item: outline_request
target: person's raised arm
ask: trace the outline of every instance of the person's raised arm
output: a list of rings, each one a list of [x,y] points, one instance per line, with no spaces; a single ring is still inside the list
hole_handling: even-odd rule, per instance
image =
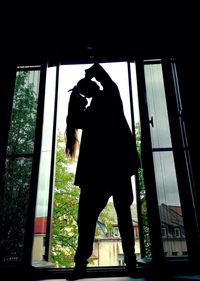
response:
[[[108,102],[108,99],[112,101],[113,103],[113,100],[118,100],[118,101],[121,107],[121,100],[119,90],[117,84],[114,82],[106,71],[100,64],[96,63],[89,68],[85,70],[85,76],[87,79],[91,79],[94,78],[99,82],[100,82],[106,94],[107,100]]]
[[[89,68],[85,70],[85,77],[89,79],[95,78],[95,79],[101,83],[103,87],[108,83],[113,82],[110,76],[109,75],[101,65],[97,63],[94,64]]]

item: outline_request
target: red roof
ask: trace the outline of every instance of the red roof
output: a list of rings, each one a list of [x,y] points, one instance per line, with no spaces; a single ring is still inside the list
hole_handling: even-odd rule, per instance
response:
[[[176,206],[168,205],[168,208],[174,211],[180,215],[182,216],[182,210],[181,206]]]
[[[34,234],[46,234],[47,218],[48,217],[36,217],[35,220],[34,230]]]

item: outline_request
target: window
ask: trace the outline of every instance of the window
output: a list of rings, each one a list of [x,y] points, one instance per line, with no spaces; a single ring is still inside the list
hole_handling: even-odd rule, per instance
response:
[[[167,101],[167,94],[164,79],[163,68],[161,60],[150,61],[144,62],[144,73],[146,90],[147,104],[151,145],[154,169],[154,173],[158,206],[159,217],[161,225],[166,225],[168,230],[167,232],[161,227],[163,250],[166,252],[171,252],[178,254],[177,250],[180,246],[183,249],[187,248],[186,240],[182,241],[182,244],[177,244],[180,242],[173,238],[175,237],[180,237],[180,227],[184,229],[184,227],[180,197],[177,176],[177,171],[174,152],[169,115],[169,111]],[[174,225],[178,226],[174,229]]]
[[[174,231],[174,236],[178,238],[182,237],[181,236],[180,233],[180,229],[179,228],[175,228]]]
[[[172,252],[172,256],[177,256],[178,254],[178,252]]]
[[[120,237],[120,235],[118,227],[114,227],[113,230],[113,236],[116,237]]]
[[[90,65],[64,65],[47,69],[42,133],[35,142],[39,107],[41,112],[42,102],[40,97],[41,71],[41,66],[20,67],[17,69],[10,125],[6,155],[3,192],[5,201],[0,206],[4,211],[0,219],[7,222],[9,233],[14,234],[9,237],[0,237],[0,253],[6,253],[0,260],[7,261],[22,261],[25,248],[25,237],[27,229],[29,203],[33,208],[32,193],[37,188],[34,181],[35,169],[34,163],[40,159],[34,233],[34,242],[32,256],[33,264],[41,265],[45,261],[50,263],[52,267],[67,267],[72,267],[74,250],[77,242],[77,229],[74,209],[69,207],[72,202],[72,191],[75,199],[74,205],[78,205],[79,189],[73,187],[73,180],[76,163],[71,163],[59,158],[63,154],[63,137],[65,129],[66,110],[68,103],[69,95],[68,90],[74,86],[78,79],[84,75],[84,69]],[[135,68],[135,63],[106,63],[105,67],[110,72],[114,64],[115,73],[109,72],[119,86],[126,117],[130,128],[136,130],[137,144],[141,158],[142,166],[139,170],[139,176],[132,179],[135,198],[132,210],[132,214],[135,228],[136,248],[136,255],[138,259],[142,257],[150,257],[158,250],[151,245],[158,232],[160,234],[163,248],[158,247],[166,259],[174,256],[188,258],[188,228],[185,235],[185,225],[187,221],[187,216],[183,218],[182,209],[183,200],[180,200],[182,190],[190,187],[180,180],[180,176],[188,177],[177,165],[177,159],[181,159],[177,153],[174,144],[177,135],[172,133],[176,114],[171,112],[171,105],[168,101],[168,97],[174,95],[173,91],[169,93],[165,81],[167,75],[163,70],[163,62],[160,60],[142,61],[144,81],[140,79],[140,70]],[[124,263],[119,231],[111,200],[109,207],[114,220],[109,222],[102,219],[98,223],[94,246],[94,251],[91,258],[91,266],[102,266],[123,265]],[[147,190],[152,190],[154,186],[153,181],[147,181],[150,166],[152,167],[155,184],[156,195],[152,196],[156,201],[159,217],[159,228],[152,226],[149,222],[153,208],[148,209],[152,202],[147,195]],[[177,106],[178,117],[182,124],[181,105],[177,78],[174,72]],[[35,148],[41,137],[42,142],[40,156],[34,161],[36,153]],[[146,149],[147,145],[152,157],[152,164],[145,166],[144,159],[148,158]],[[189,153],[185,136],[184,135],[183,149],[186,161]],[[141,119],[145,112],[149,113],[147,119]],[[62,207],[66,204],[64,197],[69,199],[67,208]],[[146,138],[146,133],[149,129],[150,139]],[[7,242],[11,245],[10,249],[5,247]],[[183,211],[187,212],[187,207],[192,205],[188,204]],[[143,88],[137,95],[142,83]],[[54,258],[59,252],[59,259]],[[182,136],[185,130],[181,130]],[[106,257],[112,257],[109,261]],[[182,161],[183,165],[189,166]],[[74,76],[75,72],[79,76]],[[125,85],[121,81],[126,81]],[[63,179],[61,175],[66,175]],[[11,214],[10,219],[7,214]],[[15,216],[15,221],[11,219]],[[148,127],[143,124],[147,123]]]
[[[187,251],[183,251],[182,254],[183,256],[187,256],[188,254],[188,252]]]
[[[167,237],[167,233],[166,228],[162,228],[161,230],[162,234],[162,237],[165,238]]]
[[[3,180],[3,186],[1,190],[3,193],[3,203],[0,201],[0,214],[0,225],[6,225],[5,232],[1,232],[0,237],[0,252],[3,254],[0,258],[4,261],[14,260],[20,262],[23,260],[26,247],[24,246],[25,240],[27,221],[29,218],[27,217],[29,205],[29,198],[31,190],[33,167],[33,162],[34,154],[36,125],[38,113],[38,104],[41,67],[18,67],[16,74],[11,116],[6,154],[5,169]]]

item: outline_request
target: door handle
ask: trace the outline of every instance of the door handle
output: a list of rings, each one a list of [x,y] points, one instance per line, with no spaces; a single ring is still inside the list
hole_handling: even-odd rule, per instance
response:
[[[150,118],[149,123],[150,123],[152,127],[154,127],[153,116],[151,116],[151,120]]]

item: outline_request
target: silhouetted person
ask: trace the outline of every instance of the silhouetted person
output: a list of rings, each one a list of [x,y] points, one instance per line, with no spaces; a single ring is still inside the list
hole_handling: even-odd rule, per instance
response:
[[[136,163],[137,155],[133,137],[124,115],[122,103],[117,85],[112,80],[108,74],[99,64],[96,63],[84,72],[86,72],[85,78],[81,79],[73,89],[70,98],[66,134],[67,138],[66,149],[67,156],[73,158],[77,147],[77,129],[82,129],[81,141],[74,184],[80,187],[80,193],[78,217],[78,228],[79,232],[78,245],[74,259],[75,263],[74,271],[72,275],[69,279],[77,279],[85,276],[88,259],[92,254],[96,223],[99,215],[106,205],[110,197],[113,196],[113,201],[117,216],[122,245],[126,267],[128,274],[134,273],[136,264],[134,230],[132,222],[131,211],[130,207],[133,201],[133,196],[131,180],[131,176],[135,174],[136,170]],[[101,83],[103,88],[101,91],[98,84],[92,80],[94,78]],[[92,98],[88,107],[86,98]]]

